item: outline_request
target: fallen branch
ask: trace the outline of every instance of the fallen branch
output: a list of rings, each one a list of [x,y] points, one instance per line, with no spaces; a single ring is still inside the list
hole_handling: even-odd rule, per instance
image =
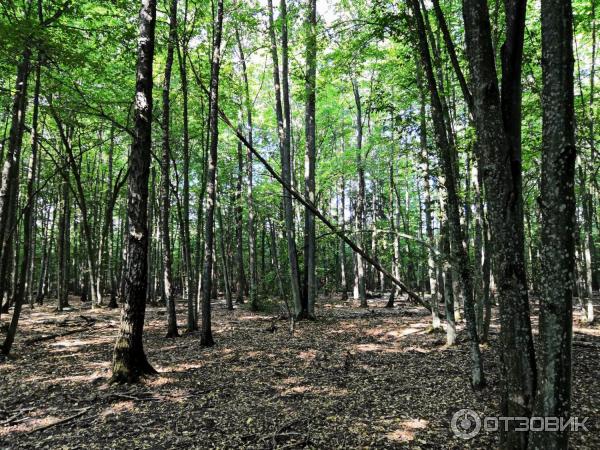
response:
[[[25,412],[33,410],[35,408],[26,408],[20,410],[12,416],[11,416],[7,419],[1,422],[0,421],[0,425],[4,426],[9,425],[16,421],[19,417],[25,413]]]
[[[337,236],[341,239],[356,253],[362,256],[368,263],[398,286],[401,290],[407,294],[410,299],[422,306],[431,311],[431,306],[417,294],[409,289],[407,285],[397,278],[390,272],[382,267],[380,263],[371,257],[342,231],[337,227],[326,217],[308,200],[307,200],[280,176],[266,160],[248,141],[242,133],[230,120],[219,107],[218,112],[221,119],[233,132],[238,139],[260,162],[280,185],[281,185],[299,202],[310,211],[328,228]],[[205,86],[198,74],[193,64],[191,64],[192,71],[195,77],[197,83],[207,96],[209,92]]]
[[[58,333],[40,336],[26,340],[24,344],[29,345],[40,342],[54,339],[67,336],[81,332],[88,331],[95,322],[91,322],[84,328],[80,328],[72,330],[67,331],[62,333]],[[95,330],[99,330],[105,328],[109,328],[113,325],[109,324],[103,327],[95,328]]]
[[[73,415],[57,421],[50,424],[38,427],[28,432],[28,434],[31,434],[40,431],[62,424],[66,423],[79,417],[83,415],[93,407],[91,406],[88,407],[83,409],[77,413]]]
[[[89,329],[88,327],[84,328],[80,328],[61,333],[58,333],[31,338],[25,341],[25,345],[30,345],[36,343],[54,339],[74,334],[85,331]]]

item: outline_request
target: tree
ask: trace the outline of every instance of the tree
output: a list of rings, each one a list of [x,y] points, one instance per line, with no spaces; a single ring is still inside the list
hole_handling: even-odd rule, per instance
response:
[[[273,74],[276,102],[276,114],[278,125],[278,133],[282,172],[282,179],[290,186],[292,178],[290,152],[291,128],[291,114],[289,104],[287,38],[287,17],[286,0],[281,0],[280,7],[280,17],[282,24],[282,72],[280,77],[279,62],[273,15],[273,1],[269,0],[268,4],[269,14],[269,32],[273,65]],[[297,318],[302,318],[304,313],[300,291],[297,252],[294,234],[294,223],[292,199],[289,191],[283,188],[283,202],[285,229],[289,263],[289,275],[295,314]]]
[[[512,164],[516,148],[512,147],[506,134],[495,66],[490,23],[486,1],[463,0],[463,12],[467,53],[471,76],[474,107],[474,120],[481,160],[492,242],[492,256],[495,281],[498,287],[498,297],[500,305],[501,334],[503,363],[502,412],[506,417],[531,416],[536,383],[536,372],[522,241],[523,218],[520,214],[521,193],[519,167]],[[523,448],[526,444],[526,433],[512,432],[502,438],[508,446]],[[519,54],[512,54],[517,60]]]
[[[542,249],[542,295],[540,305],[540,350],[539,381],[536,393],[534,412],[536,416],[568,418],[570,414],[572,375],[572,302],[574,279],[575,247],[574,243],[575,225],[575,163],[576,159],[573,78],[573,15],[571,2],[567,0],[544,0],[541,5],[543,90],[542,95],[543,120],[542,151],[542,172],[540,206],[542,221],[541,227]],[[568,449],[568,430],[532,432],[529,449]]]
[[[169,225],[170,217],[170,158],[170,86],[176,36],[177,18],[177,0],[171,0],[169,16],[169,38],[163,86],[162,139],[161,182],[160,216],[163,260],[163,288],[167,306],[167,337],[178,337],[175,298],[172,291],[172,267],[171,246]]]
[[[455,150],[449,141],[445,124],[447,120],[443,115],[443,107],[439,96],[428,47],[425,29],[419,3],[413,0],[412,7],[416,23],[421,59],[426,77],[431,99],[431,108],[434,132],[444,174],[445,202],[450,244],[450,255],[452,262],[459,276],[465,299],[465,313],[469,335],[472,364],[471,384],[474,389],[481,389],[485,384],[482,359],[479,347],[479,340],[476,328],[475,311],[473,302],[472,281],[467,252],[463,244],[464,239],[460,223],[459,206],[457,193],[454,154]]]
[[[143,344],[143,333],[147,291],[148,237],[147,215],[148,207],[148,188],[151,154],[152,107],[153,103],[152,91],[156,17],[156,0],[142,0],[139,16],[139,40],[137,62],[136,91],[134,105],[134,134],[129,161],[129,188],[127,204],[128,231],[127,240],[127,259],[124,292],[125,304],[122,311],[120,331],[114,349],[111,382],[135,382],[141,375],[157,373],[155,369],[150,365],[145,354]]]
[[[316,0],[308,0],[307,4],[306,33],[306,61],[305,104],[305,139],[306,143],[305,164],[305,196],[310,202],[315,203],[315,174],[316,140],[315,122],[316,106],[316,55],[317,51],[316,34],[317,19],[316,14]],[[315,219],[313,214],[306,208],[305,213],[305,271],[304,275],[305,283],[305,303],[306,313],[309,318],[314,318],[314,308],[316,293],[316,250]]]
[[[208,165],[207,191],[208,201],[205,216],[205,237],[204,268],[202,294],[202,319],[201,346],[214,346],[211,327],[211,295],[213,283],[213,273],[214,233],[214,216],[217,198],[216,186],[217,154],[219,133],[218,128],[218,116],[219,108],[218,101],[219,75],[221,60],[221,47],[223,20],[223,0],[218,0],[217,9],[217,20],[214,31],[213,47],[211,63],[211,72],[209,104],[209,115],[210,147]]]

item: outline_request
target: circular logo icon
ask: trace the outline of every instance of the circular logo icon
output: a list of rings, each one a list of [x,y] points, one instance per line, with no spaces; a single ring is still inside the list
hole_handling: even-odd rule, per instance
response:
[[[462,409],[456,412],[455,412],[451,420],[451,428],[454,434],[455,435],[463,439],[470,439],[477,435],[481,428],[481,421],[479,415],[474,411],[470,409]]]

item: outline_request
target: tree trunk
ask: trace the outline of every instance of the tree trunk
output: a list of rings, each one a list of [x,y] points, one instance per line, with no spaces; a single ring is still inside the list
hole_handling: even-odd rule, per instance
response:
[[[2,354],[9,355],[15,337],[22,307],[24,301],[26,282],[29,277],[30,261],[32,257],[32,234],[34,230],[32,224],[35,205],[35,182],[37,171],[38,126],[39,101],[40,89],[40,73],[41,69],[39,61],[36,67],[36,77],[33,101],[34,105],[32,121],[32,130],[31,163],[29,169],[27,184],[27,195],[23,218],[24,236],[24,244],[23,255],[16,293],[14,300],[14,309],[10,324],[2,348]]]
[[[281,80],[280,80],[277,48],[273,16],[273,1],[269,0],[268,4],[269,14],[269,30],[273,63],[273,73],[276,101],[276,113],[278,124],[279,143],[282,169],[281,173],[282,179],[291,186],[292,178],[290,152],[291,132],[288,84],[287,51],[287,28],[286,5],[285,0],[281,0],[280,7],[280,18],[282,22],[282,63],[283,67]],[[292,200],[291,196],[287,189],[283,188],[283,199],[284,217],[289,264],[290,282],[296,318],[301,318],[303,314],[303,308],[299,282],[297,254],[294,232],[294,216]],[[281,88],[283,81],[283,93]]]
[[[182,38],[183,44],[182,50],[178,44],[177,35],[177,30],[175,27],[175,43],[178,54],[179,69],[181,82],[182,100],[183,138],[183,208],[184,223],[183,224],[184,253],[187,270],[187,331],[194,331],[198,329],[197,310],[198,278],[200,278],[200,260],[197,261],[196,268],[196,277],[193,277],[194,273],[191,261],[191,242],[189,220],[189,163],[190,159],[189,148],[189,125],[188,102],[188,91],[187,64],[188,42],[189,38],[185,30]],[[185,4],[183,28],[187,27],[187,0]],[[196,239],[200,240],[199,233]],[[200,195],[200,201],[204,195]]]
[[[242,144],[238,141],[237,152],[238,172],[237,174],[236,189],[234,197],[234,205],[236,228],[236,246],[235,250],[236,254],[235,258],[236,260],[236,303],[240,304],[244,304],[244,294],[246,282],[244,267],[243,242],[243,219],[242,196],[243,171],[244,171],[243,161]]]
[[[69,305],[68,299],[69,281],[70,238],[70,197],[69,182],[66,178],[61,184],[62,197],[61,200],[61,215],[59,221],[59,238],[57,244],[58,263],[57,298],[57,308],[60,312]]]
[[[157,373],[148,361],[143,348],[143,332],[146,303],[148,268],[148,185],[151,157],[152,93],[154,48],[156,17],[156,0],[143,0],[139,16],[139,36],[135,101],[134,106],[135,117],[134,137],[129,160],[129,188],[127,210],[129,232],[127,242],[127,262],[124,291],[125,303],[121,316],[121,326],[114,350],[111,382],[136,382],[141,375]]]
[[[0,183],[0,302],[8,290],[6,285],[9,261],[9,255],[12,244],[13,225],[15,221],[16,206],[15,202],[17,197],[19,168],[23,134],[25,126],[27,99],[27,91],[30,68],[31,50],[27,46],[22,54],[17,70],[16,84],[11,115],[11,124],[8,143],[8,150],[2,171]]]
[[[454,154],[455,150],[448,141],[447,132],[444,126],[445,121],[434,75],[426,39],[425,27],[421,15],[418,0],[412,0],[412,7],[415,14],[421,59],[424,69],[431,97],[431,111],[437,145],[440,155],[444,177],[443,183],[446,193],[446,208],[450,245],[450,253],[452,264],[456,269],[464,295],[467,329],[469,336],[472,367],[471,380],[472,388],[481,389],[485,384],[482,359],[479,347],[479,341],[476,328],[475,310],[473,305],[472,282],[467,252],[463,244],[464,239],[460,222],[459,204],[455,174]]]
[[[360,247],[364,249],[364,240],[362,234],[364,227],[365,187],[365,178],[362,157],[363,124],[361,100],[359,88],[357,80],[353,77],[352,84],[356,109],[356,138],[357,156],[358,190],[356,202],[355,221],[355,225],[358,232],[358,242]],[[355,291],[360,302],[360,307],[364,308],[368,307],[366,297],[365,266],[362,255],[355,253]]]
[[[202,300],[202,317],[201,346],[214,346],[211,327],[211,304],[214,276],[213,266],[214,252],[214,215],[216,203],[216,182],[218,135],[218,97],[220,62],[220,55],[222,35],[223,15],[223,0],[218,0],[217,11],[217,21],[215,26],[212,50],[210,93],[209,117],[210,145],[207,178],[207,191],[208,201],[206,209],[204,266]]]
[[[346,302],[348,299],[348,286],[346,270],[346,255],[345,242],[340,238],[339,243],[341,281],[341,286],[342,294],[341,298],[342,302]],[[345,180],[343,176],[341,180],[340,192],[341,210],[338,214],[341,232],[345,234]]]
[[[570,0],[542,0],[541,7],[542,46],[542,77],[543,81],[542,102],[542,168],[540,209],[542,218],[541,225],[542,251],[542,293],[540,307],[540,372],[534,412],[535,416],[569,418],[571,401],[572,295],[574,269],[575,195],[575,162],[576,158],[574,116],[573,75],[573,25],[572,6]],[[532,432],[529,449],[568,449],[568,428],[563,431]]]
[[[163,107],[162,120],[162,149],[161,172],[160,217],[163,258],[163,293],[165,298],[167,310],[167,332],[166,337],[170,338],[179,336],[177,326],[175,296],[172,290],[172,261],[169,222],[170,218],[170,117],[170,86],[176,36],[177,18],[177,0],[171,0],[169,18],[169,36],[162,96]],[[186,238],[185,229],[182,238]]]
[[[474,0],[463,0],[463,13],[466,33],[467,55],[471,71],[474,107],[474,119],[481,159],[491,236],[494,277],[497,284],[500,308],[503,378],[502,393],[502,416],[515,417],[530,416],[536,384],[536,373],[522,241],[520,241],[523,218],[520,214],[520,201],[516,197],[522,190],[517,184],[521,174],[515,175],[509,140],[505,133],[495,65],[487,3]],[[526,445],[526,434],[510,431],[500,438],[507,447],[522,448]]]
[[[223,274],[224,290],[225,290],[226,308],[229,310],[233,310],[233,300],[231,290],[231,280],[226,248],[225,247],[225,240],[224,236],[225,230],[223,225],[222,210],[221,206],[217,205],[217,210],[219,230],[219,242]]]
[[[305,161],[305,198],[315,205],[315,171],[316,149],[316,56],[317,49],[316,36],[317,17],[316,12],[316,0],[307,0],[307,16],[305,24],[306,32],[306,67],[305,94],[305,140],[306,144]],[[305,271],[304,275],[307,311],[308,318],[315,318],[314,308],[316,296],[316,251],[315,218],[310,210],[305,209]]]
[[[427,262],[430,290],[431,298],[430,303],[432,307],[432,329],[439,329],[441,326],[439,314],[439,305],[437,275],[437,271],[438,259],[435,253],[435,240],[432,222],[432,210],[431,189],[430,180],[431,176],[427,143],[425,91],[422,81],[421,69],[417,67],[417,73],[420,95],[420,145],[422,172],[424,187],[424,203],[425,223],[427,239],[428,245],[429,243]],[[454,341],[455,329],[453,335],[449,337],[448,342],[452,345]]]
[[[248,148],[246,156],[247,193],[248,211],[248,236],[249,258],[249,290],[250,304],[252,309],[257,309],[257,280],[256,257],[256,243],[254,217],[255,217],[253,192],[253,160],[252,153]],[[237,27],[236,34],[242,69],[242,73],[244,85],[244,100],[246,112],[246,121],[247,131],[246,135],[249,143],[253,146],[252,101],[251,103],[246,63],[242,43]]]

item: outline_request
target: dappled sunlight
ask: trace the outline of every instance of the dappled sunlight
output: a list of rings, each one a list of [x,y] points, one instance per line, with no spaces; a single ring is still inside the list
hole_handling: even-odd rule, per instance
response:
[[[135,410],[135,404],[133,400],[125,400],[116,402],[109,407],[102,410],[99,414],[99,418],[105,418],[111,415],[117,415],[124,412],[131,412]]]
[[[157,368],[160,372],[171,373],[186,372],[192,370],[196,370],[202,368],[205,364],[199,361],[193,362],[187,362],[181,363],[174,365],[161,366],[157,366]]]
[[[575,326],[573,330],[575,334],[580,334],[588,336],[599,337],[600,337],[600,328],[594,328],[588,327],[590,328],[584,328]]]
[[[174,379],[166,375],[160,374],[159,375],[159,376],[148,378],[144,381],[145,384],[152,387],[161,387],[173,383]]]
[[[465,382],[468,367],[464,362],[467,346],[462,323],[458,328],[460,338],[456,346],[443,348],[444,333],[428,333],[430,317],[403,316],[399,310],[372,313],[362,310],[356,314],[347,307],[319,309],[320,320],[298,322],[295,334],[290,336],[287,322],[275,321],[276,329],[272,332],[265,331],[273,321],[271,316],[214,310],[215,329],[233,327],[217,339],[217,345],[209,349],[199,347],[199,334],[186,334],[177,339],[165,341],[163,309],[149,306],[147,314],[149,325],[144,344],[151,363],[159,372],[158,376],[144,377],[140,384],[128,386],[109,384],[112,348],[117,330],[109,328],[91,328],[70,337],[44,341],[26,346],[19,342],[17,349],[23,356],[0,367],[7,380],[0,392],[17,412],[24,409],[8,426],[0,427],[0,439],[34,440],[39,436],[68,439],[75,433],[107,435],[119,424],[130,426],[138,434],[141,427],[163,436],[166,429],[175,435],[201,433],[229,448],[246,448],[272,444],[274,434],[277,446],[303,444],[305,437],[322,436],[342,446],[364,448],[435,446],[432,430],[448,430],[447,405],[465,403],[482,412],[490,397],[497,399],[493,390],[484,398],[476,396]],[[87,407],[92,407],[85,415],[51,427],[46,431],[26,434],[37,427],[67,419]],[[579,326],[574,329],[579,340],[595,341],[596,328]],[[497,334],[492,334],[492,343],[485,351],[487,368],[495,364]],[[40,324],[24,319],[23,334],[39,333]],[[592,364],[591,348],[578,347],[586,364]],[[64,326],[45,324],[43,334],[59,333]],[[434,401],[442,387],[449,396],[447,401]],[[0,410],[0,422],[12,418],[11,413]],[[316,441],[307,445],[324,449],[327,441]],[[248,317],[242,324],[236,315]],[[496,382],[491,371],[490,384]]]
[[[311,361],[315,359],[317,355],[316,351],[311,349],[312,350],[302,351],[298,354],[298,358],[306,362],[307,362]]]
[[[429,423],[427,420],[419,419],[409,419],[405,420],[401,420],[394,425],[398,428],[386,434],[387,439],[391,441],[400,443],[405,442],[409,442],[414,441],[417,433],[421,430],[426,429]]]

